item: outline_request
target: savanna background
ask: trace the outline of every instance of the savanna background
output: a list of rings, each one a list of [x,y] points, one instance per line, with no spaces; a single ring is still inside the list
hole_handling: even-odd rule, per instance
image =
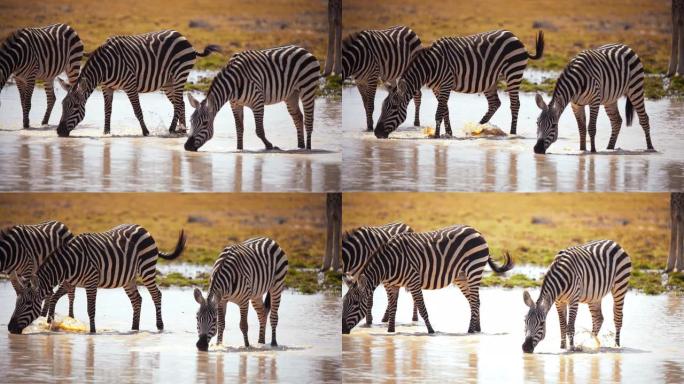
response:
[[[182,256],[172,262],[158,259],[158,263],[188,263],[201,266],[212,266],[223,247],[258,236],[266,236],[275,239],[287,254],[290,268],[286,280],[286,285],[301,292],[339,291],[341,282],[334,272],[329,272],[319,284],[316,268],[320,268],[325,246],[325,210],[326,198],[324,194],[257,194],[241,193],[237,194],[125,193],[79,193],[59,194],[32,193],[28,194],[0,194],[0,226],[23,224],[34,224],[49,220],[58,220],[64,222],[74,234],[104,231],[122,223],[133,223],[141,225],[151,233],[161,250],[171,250],[176,243],[180,228],[184,229],[187,235],[187,246]],[[172,272],[165,275],[160,274],[159,281],[162,286],[207,286],[208,273],[188,274]]]
[[[657,294],[669,290],[684,292],[684,279],[681,274],[661,275],[666,266],[670,240],[670,194],[631,193],[555,193],[529,194],[489,193],[353,193],[343,195],[343,228],[348,230],[365,225],[379,225],[401,220],[417,231],[429,231],[455,224],[467,224],[480,231],[486,240],[497,262],[501,262],[503,252],[508,251],[518,266],[529,264],[547,268],[559,250],[593,240],[612,239],[622,245],[631,257],[633,265],[631,286],[647,293]],[[542,280],[526,276],[514,269],[503,277],[488,274],[483,281],[484,286],[492,285],[533,287],[540,285]]]
[[[672,21],[670,0],[617,0],[605,1],[583,0],[564,1],[548,0],[489,0],[485,1],[473,0],[407,0],[399,2],[381,1],[343,0],[344,35],[364,29],[381,29],[396,25],[405,25],[413,28],[425,46],[441,37],[473,34],[496,29],[507,29],[517,35],[530,51],[534,51],[534,38],[538,30],[543,30],[545,35],[545,55],[539,60],[530,60],[528,67],[554,71],[561,70],[572,57],[584,49],[594,48],[609,43],[624,43],[634,49],[640,57],[648,74],[664,74],[667,70],[670,52]],[[649,76],[647,80],[646,97],[653,98],[684,94],[684,82],[679,78],[668,81],[659,76]],[[523,82],[522,91],[551,91],[555,82],[552,75],[537,83]]]

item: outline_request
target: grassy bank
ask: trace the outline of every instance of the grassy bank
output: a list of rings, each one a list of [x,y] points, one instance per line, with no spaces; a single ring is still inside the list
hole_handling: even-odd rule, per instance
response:
[[[225,246],[257,236],[267,236],[276,240],[287,254],[291,271],[302,269],[314,269],[320,267],[325,244],[325,194],[177,194],[135,193],[113,194],[105,193],[91,194],[85,193],[53,194],[33,193],[29,194],[0,194],[0,226],[25,223],[36,223],[52,219],[63,221],[75,233],[103,231],[122,223],[134,223],[142,225],[151,233],[162,251],[172,249],[177,239],[178,231],[182,228],[187,232],[187,249],[177,262],[212,264]],[[311,277],[305,278],[292,271],[289,287],[308,292],[312,290]],[[162,278],[162,284],[178,285],[191,284],[187,277],[170,273]]]
[[[664,270],[669,248],[669,194],[620,194],[588,193],[566,194],[561,193],[539,194],[463,193],[446,194],[412,193],[357,193],[344,195],[344,225],[346,229],[364,225],[377,225],[395,221],[403,221],[418,231],[427,231],[454,224],[468,224],[479,230],[487,240],[495,260],[508,250],[517,264],[530,264],[548,267],[559,249],[597,239],[611,239],[620,243],[630,255],[634,268],[631,286],[649,293],[657,293],[667,290],[684,291],[681,274],[669,275],[667,286],[662,286],[660,271]],[[519,286],[535,286],[542,282],[517,274],[514,269],[511,277],[487,276],[482,285]]]
[[[297,44],[308,49],[321,61],[325,58],[327,31],[327,3],[323,0],[310,1],[306,0],[267,0],[255,2],[232,0],[221,1],[203,0],[184,1],[178,0],[155,0],[143,1],[125,0],[109,2],[104,7],[101,3],[84,0],[67,1],[7,0],[0,5],[0,36],[4,36],[14,29],[31,26],[41,26],[60,22],[68,24],[75,28],[84,43],[86,51],[91,51],[101,44],[111,35],[136,34],[165,29],[175,29],[182,33],[192,43],[196,50],[202,50],[207,44],[219,44],[223,49],[223,55],[212,55],[198,60],[197,69],[220,69],[233,53],[244,50],[265,48],[289,44]]]

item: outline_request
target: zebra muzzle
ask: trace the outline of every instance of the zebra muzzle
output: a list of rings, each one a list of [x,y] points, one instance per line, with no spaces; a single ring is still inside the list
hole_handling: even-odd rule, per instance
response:
[[[191,151],[196,152],[198,149],[199,148],[194,145],[194,140],[191,138],[189,138],[186,142],[184,146],[185,150],[187,151]]]
[[[196,344],[196,347],[201,351],[208,351],[208,348],[209,340],[207,335],[200,335],[199,339]]]
[[[12,334],[21,334],[23,330],[23,328],[20,328],[15,321],[12,320],[8,325],[8,331]]]
[[[534,152],[537,154],[545,154],[546,148],[545,149],[543,140],[538,140],[535,146],[534,147]]]
[[[534,349],[533,341],[531,337],[527,337],[529,338],[526,338],[522,346],[523,352],[528,353],[532,353]]]

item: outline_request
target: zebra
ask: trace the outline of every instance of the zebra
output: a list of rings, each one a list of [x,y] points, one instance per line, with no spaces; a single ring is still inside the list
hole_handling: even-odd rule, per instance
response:
[[[237,140],[237,150],[243,150],[243,109],[245,105],[253,111],[256,127],[256,133],[268,151],[274,146],[266,138],[263,125],[264,106],[284,101],[297,129],[298,148],[310,150],[314,116],[314,102],[320,76],[320,65],[315,56],[305,49],[294,45],[288,45],[264,50],[251,50],[238,53],[232,56],[226,65],[213,80],[206,97],[201,103],[188,93],[189,102],[195,110],[191,117],[191,133],[184,146],[187,151],[196,151],[213,136],[215,116],[225,103],[230,102],[236,126]],[[300,99],[304,110],[303,116],[299,106]],[[306,144],[303,131],[306,127]]]
[[[18,284],[20,292],[15,310],[7,327],[11,333],[19,334],[39,315],[40,303],[56,285],[62,284],[50,300],[49,319],[53,316],[55,304],[69,287],[82,287],[86,289],[87,307],[90,323],[90,333],[95,333],[95,308],[97,288],[114,288],[123,287],[133,306],[133,314],[132,329],[138,331],[142,298],[137,289],[138,277],[149,291],[156,308],[156,324],[158,331],[164,328],[161,313],[161,294],[155,281],[157,256],[170,261],[179,257],[184,250],[186,238],[182,229],[173,253],[161,253],[150,233],[141,226],[134,224],[122,224],[105,232],[80,234],[76,236],[39,267],[38,272],[25,284],[18,280],[16,274],[11,275],[14,284]]]
[[[66,72],[69,84],[74,84],[79,74],[83,52],[83,45],[76,31],[71,27],[65,24],[55,24],[47,26],[32,28],[24,28],[13,31],[0,46],[0,90],[13,74],[19,91],[23,115],[23,128],[29,128],[29,114],[31,107],[31,99],[37,79],[43,81],[47,99],[47,108],[41,124],[47,125],[56,100],[54,89],[54,80],[61,72]]]
[[[207,351],[209,341],[217,334],[217,344],[222,344],[227,302],[235,302],[240,308],[240,328],[243,334],[245,346],[249,348],[247,314],[250,300],[258,315],[260,327],[258,343],[265,344],[266,317],[270,315],[271,331],[271,346],[277,346],[276,331],[278,320],[278,310],[288,268],[288,262],[286,254],[274,240],[264,237],[257,237],[224,248],[214,265],[212,270],[208,295],[206,300],[199,289],[195,288],[193,294],[200,307],[197,313],[197,329],[199,339],[195,346],[202,351]],[[265,302],[261,300],[265,294]]]
[[[411,227],[403,223],[395,222],[376,227],[366,226],[356,228],[349,231],[345,232],[342,238],[342,256],[343,274],[346,276],[355,276],[382,245],[386,243],[390,238],[397,234],[407,232],[414,232]],[[397,301],[392,299],[392,295],[398,295],[399,291],[398,287],[386,285],[385,287],[388,297],[388,303]],[[368,297],[368,312],[366,316],[366,325],[372,325],[372,316],[373,296]],[[388,322],[390,311],[388,307],[382,319],[382,322]],[[412,320],[418,321],[417,307],[414,304]],[[345,283],[349,285],[353,284],[352,279],[345,279]]]
[[[435,137],[439,137],[441,124],[444,120],[446,134],[452,135],[447,103],[451,91],[470,93],[484,92],[488,102],[488,109],[479,124],[487,123],[501,104],[497,91],[497,84],[500,79],[506,80],[506,89],[510,98],[512,118],[510,133],[515,135],[520,104],[518,93],[524,71],[527,65],[528,59],[536,60],[542,58],[544,47],[544,33],[539,30],[536,40],[536,52],[533,56],[527,52],[523,44],[512,32],[504,30],[496,30],[473,35],[458,37],[443,37],[434,42],[431,46],[421,49],[414,57],[395,87],[390,88],[389,94],[383,102],[381,115],[374,132],[377,138],[387,138],[405,118],[407,105],[411,97],[424,85],[428,86],[434,93],[438,101]]]
[[[619,347],[624,301],[628,286],[631,269],[631,261],[629,256],[619,244],[611,240],[599,240],[561,250],[555,257],[544,278],[539,297],[536,304],[526,290],[523,296],[525,304],[530,308],[525,319],[525,338],[522,348],[525,353],[532,353],[537,344],[545,338],[545,321],[551,306],[555,303],[560,322],[561,340],[560,349],[566,349],[566,334],[569,341],[570,349],[574,349],[575,318],[579,303],[588,303],[592,318],[592,332],[595,337],[600,330],[603,320],[601,309],[601,299],[611,291],[614,302],[615,342]]]
[[[73,235],[66,225],[58,221],[48,221],[39,224],[31,225],[16,225],[0,230],[0,273],[9,274],[15,273],[26,282],[48,258],[60,247],[72,239]],[[69,299],[69,316],[73,318],[73,305],[75,297],[75,291],[72,287],[67,290]],[[51,291],[46,297],[45,302],[42,307],[41,315],[46,317],[51,295]],[[13,287],[18,296],[21,287],[12,280]]]
[[[342,79],[353,77],[360,92],[366,113],[367,131],[373,131],[373,117],[375,93],[379,82],[386,83],[391,83],[396,81],[406,69],[411,59],[419,50],[421,46],[421,41],[415,32],[406,26],[396,26],[382,30],[365,30],[351,34],[342,41]],[[419,89],[414,95],[415,107],[414,126],[420,126],[419,114],[421,99],[421,93]]]
[[[485,263],[496,273],[503,273],[514,267],[509,253],[504,254],[505,264],[498,266],[492,259],[487,243],[480,233],[472,227],[464,225],[455,225],[434,231],[421,233],[407,232],[396,235],[381,247],[360,272],[343,299],[342,333],[347,334],[368,312],[368,299],[380,283],[391,286],[403,286],[409,290],[430,334],[434,333],[422,296],[422,289],[441,289],[455,282],[464,294],[470,305],[471,315],[468,333],[480,332],[479,307],[479,287]],[[394,332],[397,295],[392,295],[392,302],[387,304],[390,311],[388,322],[388,332]]]
[[[144,121],[138,94],[162,89],[175,108],[169,132],[174,134],[178,122],[181,133],[185,128],[185,108],[182,96],[187,77],[194,65],[197,57],[204,57],[214,52],[220,52],[218,45],[207,45],[202,52],[197,52],[182,34],[172,29],[138,35],[112,36],[94,51],[88,54],[88,59],[81,73],[74,84],[68,84],[60,78],[59,82],[68,93],[63,101],[63,111],[57,131],[60,137],[66,137],[84,118],[86,101],[99,84],[102,88],[105,105],[105,118],[104,133],[109,135],[113,95],[114,90],[120,89],[126,92],[143,133],[146,137],[149,133]]]
[[[644,103],[644,70],[640,59],[632,49],[623,44],[608,44],[595,49],[586,50],[581,52],[571,60],[561,73],[555,86],[551,100],[547,106],[541,95],[536,94],[536,104],[541,110],[537,123],[537,142],[533,149],[536,154],[544,154],[549,147],[558,137],[558,120],[565,107],[570,103],[578,125],[580,137],[580,150],[585,152],[587,127],[584,106],[589,104],[589,121],[588,128],[591,145],[591,152],[596,152],[595,139],[597,118],[600,105],[603,105],[609,118],[612,130],[607,149],[614,149],[622,123],[617,104],[618,99],[623,95],[627,97],[625,111],[627,127],[632,124],[634,108],[637,113],[646,138],[647,150],[654,151],[651,140],[649,120]]]

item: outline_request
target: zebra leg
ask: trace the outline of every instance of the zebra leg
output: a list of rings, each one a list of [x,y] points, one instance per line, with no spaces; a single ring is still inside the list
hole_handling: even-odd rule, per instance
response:
[[[477,279],[477,282],[467,282],[469,285],[467,290],[464,294],[468,301],[470,306],[471,316],[468,333],[476,333],[481,331],[479,313],[480,306],[479,291],[479,287],[480,279]]]
[[[450,87],[442,87],[439,92],[438,99],[438,103],[435,120],[436,120],[435,134],[434,138],[440,138],[440,132],[441,124],[446,114],[445,112],[448,108],[448,102],[450,90]]]
[[[482,118],[478,124],[484,124],[488,122],[496,111],[497,111],[501,104],[498,94],[496,84],[490,89],[484,92],[488,102],[488,109],[486,113]]]
[[[304,112],[304,124],[306,131],[306,149],[311,151],[311,138],[313,129],[314,115],[315,94],[312,90],[310,93],[302,95],[301,99],[302,101]]]
[[[231,101],[230,103],[235,123],[236,128],[237,150],[243,150],[243,134],[244,130],[243,121],[243,106],[240,104]]]
[[[256,101],[257,105],[258,106],[252,107],[256,128],[256,133],[259,138],[263,143],[267,151],[273,149],[273,145],[267,140],[265,135],[263,123],[264,107],[263,101],[258,100],[260,101]]]
[[[414,304],[418,306],[418,310],[426,325],[429,334],[435,333],[429,321],[428,314],[424,302],[421,287],[420,289],[420,284],[416,284],[409,287],[409,291],[410,291],[414,301]]]
[[[74,313],[73,308],[74,310],[75,292],[75,288],[74,286],[70,286],[68,290],[69,307],[68,308],[69,312],[68,316],[72,318],[74,318]]]
[[[244,341],[245,347],[249,347],[248,332],[248,324],[247,319],[248,313],[249,301],[247,300],[239,305],[240,309],[240,328],[243,334]]]
[[[607,149],[612,150],[615,148],[617,138],[621,129],[622,121],[618,109],[617,102],[612,102],[614,103],[606,104],[604,107],[609,118],[611,125],[611,134],[607,148]]]
[[[138,92],[134,90],[128,90],[126,92],[133,108],[135,115],[139,122],[144,136],[148,136],[149,132],[145,124],[142,111],[140,104]]]
[[[278,345],[276,335],[276,331],[279,318],[278,313],[281,297],[281,293],[283,289],[283,283],[282,283],[270,291],[271,295],[270,317],[269,319],[271,326],[272,333],[271,342],[271,346],[275,347]]]
[[[174,108],[174,112],[171,123],[170,122],[169,133],[174,133],[176,129],[176,125],[178,120],[179,115],[178,114],[178,105],[176,99],[175,101],[175,96],[173,88],[164,88],[163,90],[167,98],[172,104]]]
[[[589,304],[589,307],[592,319],[592,334],[597,337],[601,327],[604,319],[602,314],[601,307],[601,301],[597,301],[599,302]]]
[[[105,114],[104,134],[106,135],[110,134],[111,115],[112,111],[113,95],[114,90],[110,88],[104,88],[103,91]]]
[[[227,301],[222,301],[218,306],[218,320],[217,341],[217,345],[221,345],[222,343],[223,335],[225,328],[225,323],[226,311]]]
[[[388,332],[392,333],[395,332],[395,324],[397,308],[399,289],[399,287],[394,287],[394,291],[392,295],[388,297],[388,304],[387,311],[389,312],[388,317]]]
[[[569,303],[568,308],[569,306],[568,324],[567,335],[569,340],[569,344],[570,350],[574,350],[574,344],[575,322],[579,303],[576,301]]]
[[[54,317],[55,309],[56,304],[63,295],[67,293],[69,286],[68,284],[64,282],[58,288],[56,292],[49,297],[49,301],[47,315],[47,323],[51,323]]]
[[[365,111],[366,117],[366,131],[373,131],[373,122],[374,102],[377,89],[377,79],[374,80],[371,80],[367,83],[357,83],[357,86],[361,95]]]
[[[572,103],[571,106],[577,122],[579,132],[580,142],[580,151],[586,151],[586,123],[585,110],[584,106],[579,105]]]
[[[95,321],[96,303],[97,285],[90,285],[86,287],[87,305],[87,309],[89,318],[90,328],[90,333],[96,333]]]
[[[297,134],[298,148],[301,149],[305,148],[304,130],[303,115],[300,110],[299,105],[299,94],[300,93],[296,92],[286,99],[286,104],[288,112],[292,118],[296,128]]]
[[[143,280],[143,284],[145,285],[149,292],[153,301],[155,306],[156,316],[156,325],[158,330],[161,331],[164,329],[164,326],[162,318],[162,305],[161,307],[162,294],[156,284],[155,279],[153,274],[149,280]]]
[[[384,286],[387,294],[388,299],[388,303],[392,301],[392,295],[398,295],[399,291],[399,287],[388,286]],[[390,310],[390,306],[388,305],[381,321],[381,322],[385,323],[388,322],[389,318]],[[371,313],[372,307],[369,306],[369,314]]]
[[[48,293],[43,302],[43,305],[41,311],[40,316],[45,317],[47,317],[49,311],[51,299],[53,295],[53,294]]]
[[[510,134],[512,135],[517,133],[517,124],[520,105],[519,97],[518,88],[508,90],[510,101],[510,107],[512,116]]]
[[[414,122],[414,126],[419,127],[420,125],[420,109],[422,94],[420,89],[419,89],[414,96],[415,111]]]
[[[263,300],[258,296],[251,299],[252,306],[253,306],[257,313],[259,322],[259,333],[258,344],[265,344],[265,338],[266,322],[267,320]]]
[[[555,303],[559,318],[560,330],[561,341],[560,346],[561,349],[566,349],[567,324],[567,303],[556,302]]]
[[[417,307],[414,302],[413,307],[412,320],[413,322],[417,322],[419,320],[418,318],[418,314]]]
[[[589,119],[588,130],[590,141],[591,152],[594,153],[596,152],[595,138],[596,134],[596,128],[597,118],[599,110],[600,104],[594,103],[589,106]]]
[[[612,294],[614,302],[613,309],[614,314],[615,336],[615,341],[617,346],[620,346],[620,334],[622,325],[623,309],[625,297],[628,288],[628,284],[629,276],[627,276],[621,283],[619,286],[615,285],[612,290]]]
[[[367,299],[367,305],[368,311],[366,317],[366,325],[370,327],[372,324],[373,319],[372,315],[373,299],[373,294],[371,293],[369,297]]]
[[[124,289],[131,302],[133,310],[133,314],[132,323],[131,329],[136,331],[139,330],[140,317],[142,298],[138,291],[135,281],[131,281],[126,286],[125,284]]]
[[[47,100],[47,108],[45,114],[41,123],[41,125],[48,125],[49,118],[55,103],[56,99],[54,91],[54,79],[47,79],[44,84]]]
[[[35,84],[35,77],[33,74],[30,78],[22,79],[16,78],[16,82],[20,95],[21,102],[23,115],[23,128],[29,128],[29,114],[31,107],[31,99]]]
[[[649,150],[654,150],[651,140],[650,133],[650,129],[649,118],[646,112],[644,102],[643,91],[643,87],[640,87],[640,91],[636,94],[631,96],[628,96],[633,105],[634,109],[638,116],[640,124],[644,132],[648,151]]]

